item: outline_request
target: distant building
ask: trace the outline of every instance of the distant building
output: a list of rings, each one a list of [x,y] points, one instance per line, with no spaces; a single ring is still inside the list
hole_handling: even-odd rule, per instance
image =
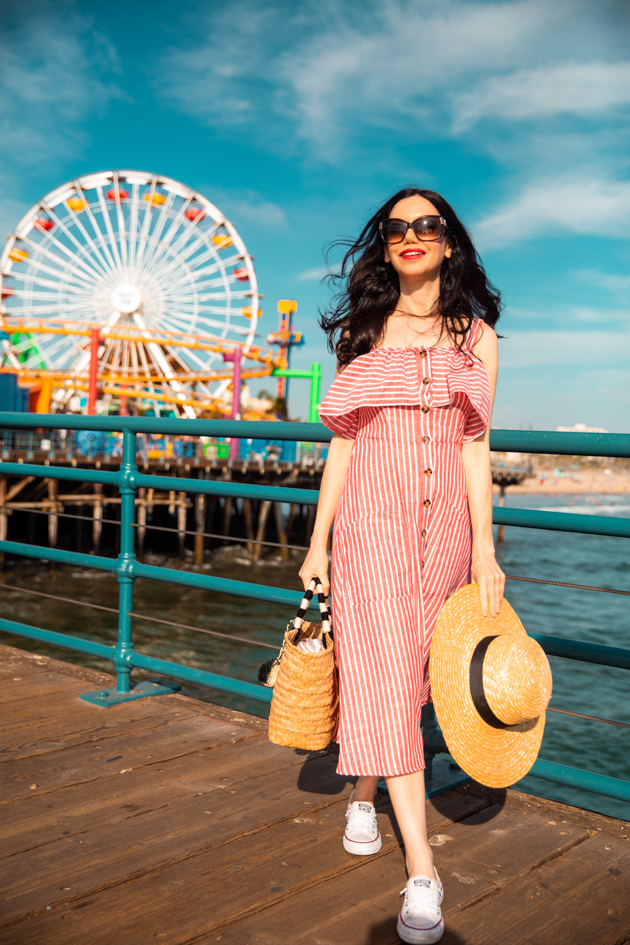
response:
[[[589,427],[582,423],[578,423],[573,426],[574,427],[560,426],[555,427],[557,432],[577,432],[581,433],[585,432],[602,433],[610,432],[605,429],[598,427]]]

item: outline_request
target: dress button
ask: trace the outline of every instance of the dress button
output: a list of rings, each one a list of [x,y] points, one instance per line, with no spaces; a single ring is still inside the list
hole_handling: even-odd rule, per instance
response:
[[[431,500],[427,499],[425,499],[423,503],[423,504],[425,508],[429,508],[431,505]]]
[[[425,564],[424,560],[422,560],[421,563],[421,567],[424,568]]]
[[[432,474],[432,470],[431,468],[427,468],[426,470],[425,468],[425,475],[427,476],[431,476]]]
[[[430,442],[430,437],[426,435],[422,437],[422,442],[425,446],[426,445]]]
[[[423,377],[423,383],[424,385],[428,385],[430,383],[430,379],[429,377],[425,377],[424,379]]]
[[[422,408],[421,407],[423,413],[428,413],[430,408],[428,407],[430,406],[423,405]]]
[[[426,538],[427,534],[427,530],[425,529],[423,529],[421,533],[422,538]]]
[[[421,358],[425,358],[427,355],[427,354],[426,350],[423,349],[419,351],[419,355]]]

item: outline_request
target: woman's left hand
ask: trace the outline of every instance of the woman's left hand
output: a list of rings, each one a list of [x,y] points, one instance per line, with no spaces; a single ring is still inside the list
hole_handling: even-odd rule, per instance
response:
[[[505,576],[495,559],[494,552],[485,552],[473,555],[471,570],[471,581],[479,585],[480,603],[484,617],[490,616],[494,617],[498,614],[505,587]]]

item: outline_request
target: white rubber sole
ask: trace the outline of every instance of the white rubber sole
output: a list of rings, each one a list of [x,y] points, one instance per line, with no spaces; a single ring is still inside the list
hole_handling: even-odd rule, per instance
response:
[[[345,851],[354,855],[363,856],[371,855],[379,852],[382,846],[382,839],[380,833],[374,841],[364,842],[358,842],[350,840],[344,833],[343,844]]]
[[[443,937],[444,931],[444,922],[442,918],[439,923],[431,929],[422,930],[412,928],[404,924],[399,914],[397,925],[397,933],[402,941],[411,945],[430,945],[437,942]]]

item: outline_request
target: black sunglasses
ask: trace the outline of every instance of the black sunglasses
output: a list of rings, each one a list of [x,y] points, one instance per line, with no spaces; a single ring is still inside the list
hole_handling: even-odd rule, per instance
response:
[[[392,218],[382,221],[379,226],[380,236],[386,244],[402,242],[405,237],[409,228],[411,228],[419,241],[436,241],[442,238],[446,230],[446,221],[442,216],[434,215],[427,215],[418,218],[410,223],[400,219]]]

